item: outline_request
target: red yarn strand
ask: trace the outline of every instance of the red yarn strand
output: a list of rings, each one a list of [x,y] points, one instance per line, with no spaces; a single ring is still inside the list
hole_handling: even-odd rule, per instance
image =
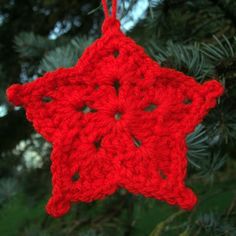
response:
[[[115,18],[116,18],[117,10],[117,0],[112,0],[112,17]]]
[[[109,13],[107,4],[106,0],[102,0],[103,10],[104,8],[104,13],[106,18],[109,17]]]
[[[112,15],[110,15],[114,18],[116,18],[117,10],[117,0],[112,0]],[[102,0],[102,4],[104,9],[104,13],[106,18],[110,16],[108,7],[107,2],[107,0]]]

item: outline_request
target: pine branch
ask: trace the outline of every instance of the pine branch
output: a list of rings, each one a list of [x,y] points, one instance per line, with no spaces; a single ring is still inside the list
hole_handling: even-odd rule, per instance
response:
[[[4,178],[0,179],[0,206],[7,200],[8,200],[13,196],[16,194],[18,185],[17,180],[14,178]]]
[[[5,152],[14,148],[19,141],[28,137],[33,131],[31,124],[29,124],[25,118],[25,114],[22,109],[18,111],[14,110],[9,110],[6,116],[0,118],[0,153]]]
[[[226,36],[222,35],[224,36],[220,40],[218,37],[214,36],[213,37],[215,41],[215,43],[210,44],[202,43],[202,47],[201,50],[204,55],[210,60],[211,60],[214,65],[216,73],[219,77],[223,77],[228,79],[230,78],[234,78],[236,74],[236,40],[229,40]]]
[[[234,13],[230,8],[226,7],[224,3],[220,0],[208,0],[211,2],[215,5],[217,5],[221,10],[224,14],[225,18],[229,19],[231,21],[235,28],[236,28],[236,16],[234,14],[235,10]]]
[[[92,38],[82,37],[77,37],[73,39],[66,45],[61,47],[58,47],[52,50],[45,54],[45,55],[42,59],[40,64],[39,69],[43,71],[51,71],[56,69],[60,67],[64,67],[68,68],[69,67],[74,66],[78,59],[82,54],[85,49],[86,48],[91,44],[93,40]]]
[[[199,80],[203,80],[204,78],[213,76],[213,65],[208,61],[203,53],[202,53],[198,44],[190,45],[183,45],[179,43],[175,43],[169,40],[165,46],[159,46],[159,42],[151,41],[148,49],[152,57],[166,67],[174,68],[194,77]]]
[[[22,58],[30,58],[30,59],[34,58],[38,58],[42,57],[45,52],[46,51],[52,49],[53,47],[54,42],[53,41],[48,39],[45,37],[40,36],[33,33],[27,33],[25,32],[20,34],[15,37],[15,43],[17,52],[19,53]]]
[[[188,148],[188,154],[187,152],[188,159],[191,165],[193,165],[199,172],[202,168],[202,160],[206,160],[209,155],[209,151],[208,140],[209,138],[206,132],[206,130],[204,126],[200,124],[196,127],[195,131],[187,136],[186,140]]]

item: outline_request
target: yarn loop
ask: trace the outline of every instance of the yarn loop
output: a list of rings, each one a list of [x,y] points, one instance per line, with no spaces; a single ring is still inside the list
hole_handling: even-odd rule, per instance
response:
[[[113,33],[120,30],[120,24],[119,20],[115,19],[117,18],[110,17],[108,18],[106,18],[103,23],[102,28],[102,33],[105,34],[107,32]],[[113,51],[116,53],[117,53],[117,51]]]

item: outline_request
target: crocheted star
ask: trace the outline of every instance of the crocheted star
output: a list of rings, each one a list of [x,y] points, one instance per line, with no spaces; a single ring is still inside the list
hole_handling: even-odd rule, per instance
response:
[[[132,193],[163,200],[171,204],[179,205],[183,209],[190,210],[197,203],[197,198],[191,189],[186,187],[184,183],[186,175],[187,160],[186,155],[187,150],[185,138],[202,120],[209,110],[216,105],[216,98],[223,93],[223,88],[218,82],[214,80],[199,84],[192,78],[180,72],[171,69],[163,68],[145,54],[144,50],[120,31],[119,21],[109,16],[105,21],[103,27],[103,36],[92,44],[85,52],[78,62],[76,66],[68,69],[63,68],[48,73],[32,82],[22,85],[16,84],[11,86],[7,91],[7,95],[10,101],[17,106],[23,106],[26,110],[27,119],[32,122],[35,129],[53,145],[53,150],[51,156],[52,188],[52,195],[46,207],[47,212],[56,218],[69,211],[71,202],[89,202],[100,199],[115,192],[120,187],[125,188]]]

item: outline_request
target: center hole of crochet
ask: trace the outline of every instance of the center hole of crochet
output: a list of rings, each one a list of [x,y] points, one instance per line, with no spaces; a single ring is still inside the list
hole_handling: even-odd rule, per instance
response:
[[[73,181],[71,182],[75,182],[78,181],[80,177],[78,172],[75,172],[71,179]]]
[[[115,88],[117,96],[119,94],[120,84],[119,80],[116,79],[113,83],[113,87]]]
[[[114,116],[116,120],[120,120],[122,116],[122,113],[120,112],[116,112]]]

